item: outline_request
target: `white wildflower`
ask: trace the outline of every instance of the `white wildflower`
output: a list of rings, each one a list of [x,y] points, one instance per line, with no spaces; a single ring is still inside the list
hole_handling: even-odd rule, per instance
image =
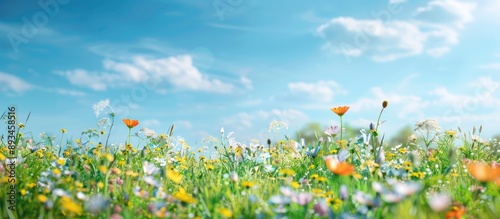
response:
[[[439,132],[441,131],[441,127],[439,125],[436,120],[432,119],[429,119],[416,123],[415,127],[416,125],[415,131],[416,131],[420,130],[428,132],[433,132],[431,131]]]
[[[143,127],[141,130],[146,137],[156,137],[157,135],[155,131],[154,130]]]
[[[106,127],[111,125],[110,121],[108,117],[103,117],[105,118],[100,119],[97,123],[98,126],[103,128],[107,128]]]

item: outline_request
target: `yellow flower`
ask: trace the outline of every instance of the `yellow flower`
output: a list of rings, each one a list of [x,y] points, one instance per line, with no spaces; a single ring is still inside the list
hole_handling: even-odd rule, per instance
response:
[[[75,184],[76,187],[81,188],[84,186],[82,182],[78,181],[76,181]]]
[[[138,173],[130,170],[128,171],[126,171],[126,175],[128,175],[134,177],[138,176]]]
[[[346,147],[348,143],[346,140],[338,140],[337,143],[340,149],[341,148],[342,149]]]
[[[300,188],[300,183],[294,181],[290,183],[290,185],[291,187],[296,189]]]
[[[61,200],[61,205],[63,209],[67,211],[75,214],[80,215],[82,214],[82,207],[80,206],[69,198],[65,197],[62,197]]]
[[[243,181],[242,184],[242,186],[248,189],[252,188],[255,184],[254,182],[247,181]]]
[[[107,153],[103,155],[105,156],[104,157],[110,162],[114,160],[114,156],[111,154]]]
[[[57,169],[53,169],[52,172],[54,175],[60,175],[61,174],[61,170]]]
[[[124,166],[126,162],[122,160],[118,162],[119,167],[120,166]]]
[[[175,183],[178,184],[180,184],[181,180],[182,180],[183,176],[175,171],[170,169],[167,169],[166,174],[167,177]]]
[[[43,195],[39,195],[38,194],[37,199],[39,202],[44,203],[48,200],[47,196]]]
[[[312,174],[310,177],[311,180],[315,180],[320,176],[317,174]]]
[[[242,156],[243,154],[243,148],[240,146],[239,146],[234,149],[235,155],[236,156]]]
[[[102,165],[98,167],[99,170],[104,173],[107,173],[107,167],[103,165]]]
[[[315,196],[320,197],[325,197],[326,195],[325,196],[325,191],[324,191],[320,189],[312,189],[312,192]]]
[[[36,186],[36,183],[32,183],[34,182],[30,183],[26,186],[28,186],[28,188],[32,188]]]
[[[319,183],[323,183],[327,181],[327,178],[325,177],[319,177],[315,180],[319,182]]]
[[[97,185],[97,187],[102,189],[104,187],[104,183],[102,182],[98,182]]]
[[[425,177],[425,173],[421,172],[414,172],[409,176],[419,179],[423,179]]]
[[[279,173],[281,175],[285,177],[287,177],[295,175],[295,171],[291,169],[282,169],[284,170],[280,170]]]
[[[390,152],[386,152],[388,153],[385,153],[386,160],[390,161],[391,160],[397,155],[395,154]]]
[[[218,210],[221,215],[226,218],[230,218],[234,215],[233,214],[231,210],[227,208],[219,208]]]
[[[215,169],[216,168],[212,165],[208,165],[207,164],[206,169],[210,171]]]
[[[67,131],[67,130],[63,128],[61,129],[60,130],[61,133],[66,133]]]
[[[25,196],[26,194],[26,190],[25,189],[21,189],[20,192],[22,196]]]
[[[6,159],[6,156],[0,153],[0,161],[2,161]]]
[[[406,154],[407,152],[408,151],[404,148],[400,148],[398,151],[402,154]]]
[[[445,131],[446,135],[447,135],[451,137],[453,137],[457,132],[454,130],[447,130]]]
[[[309,169],[314,169],[315,167],[314,163],[313,165],[312,163],[309,167]]]
[[[174,197],[180,201],[185,203],[192,204],[196,204],[197,202],[197,200],[189,194],[188,194],[184,188],[180,187],[179,186],[179,191],[175,193],[174,192]]]
[[[340,207],[341,207],[342,203],[342,200],[341,200],[337,198],[328,198],[327,197],[326,202],[336,210]]]
[[[23,123],[19,123],[18,126],[20,129],[25,128],[25,125]]]

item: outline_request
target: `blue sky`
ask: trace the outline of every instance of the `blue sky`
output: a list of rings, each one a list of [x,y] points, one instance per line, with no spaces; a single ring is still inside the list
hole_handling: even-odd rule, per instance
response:
[[[0,5],[0,63],[1,107],[16,105],[22,121],[31,112],[26,130],[36,136],[41,131],[58,135],[58,130],[65,127],[74,139],[84,130],[96,127],[97,119],[91,106],[108,97],[119,119],[126,117],[140,120],[140,126],[165,133],[172,122],[176,124],[176,134],[184,137],[193,145],[210,135],[218,135],[221,127],[234,132],[237,140],[264,139],[269,136],[268,125],[273,120],[285,121],[289,127],[287,133],[292,133],[311,120],[327,125],[338,125],[338,119],[328,108],[345,104],[351,107],[344,120],[354,126],[365,127],[376,118],[383,100],[390,101],[380,130],[390,135],[402,127],[429,118],[436,119],[444,129],[461,127],[464,131],[483,124],[485,137],[498,133],[500,101],[500,1],[431,0],[427,1],[396,0],[378,1],[334,1],[320,0],[311,2],[228,0],[203,1],[155,0],[144,2],[123,0],[107,1],[46,0],[19,3],[13,0],[1,0]],[[111,138],[116,142],[124,141],[127,129],[119,120]]]

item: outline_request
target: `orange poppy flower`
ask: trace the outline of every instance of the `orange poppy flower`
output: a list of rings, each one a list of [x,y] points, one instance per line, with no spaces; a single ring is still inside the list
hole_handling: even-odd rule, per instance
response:
[[[331,155],[324,158],[328,169],[333,173],[337,175],[350,175],[354,173],[355,171],[355,166],[349,163],[342,161],[344,162],[340,162],[336,156]]]
[[[462,218],[462,216],[466,213],[466,209],[465,207],[460,205],[461,206],[453,206],[451,210],[446,214],[446,218],[449,219],[458,219]]]
[[[340,107],[335,107],[331,108],[332,111],[339,116],[343,116],[348,110],[349,108],[349,106],[338,106]]]
[[[124,118],[126,119],[123,119],[124,124],[129,128],[132,128],[138,125],[139,124],[138,120],[134,120],[128,119]]]
[[[494,181],[498,180],[498,179],[500,175],[500,168],[496,168],[486,163],[480,162],[470,162],[467,164],[467,168],[469,172],[472,176],[473,178],[480,182],[487,182]]]

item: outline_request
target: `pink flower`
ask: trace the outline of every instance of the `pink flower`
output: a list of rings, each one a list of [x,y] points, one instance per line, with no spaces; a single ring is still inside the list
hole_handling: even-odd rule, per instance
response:
[[[322,199],[314,206],[314,210],[319,216],[323,217],[326,216],[329,212],[330,208],[329,207],[325,201],[326,200]]]

